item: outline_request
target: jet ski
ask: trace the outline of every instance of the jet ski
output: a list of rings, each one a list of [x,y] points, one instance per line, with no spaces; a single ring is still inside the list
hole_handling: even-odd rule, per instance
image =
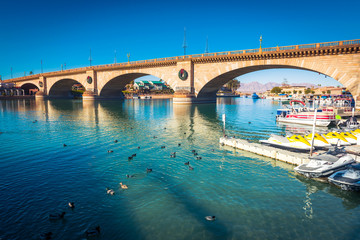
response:
[[[350,131],[353,135],[357,137],[358,134],[359,136],[360,133],[360,129],[355,129]]]
[[[333,132],[329,132],[321,135],[329,142],[329,143],[333,145],[337,145],[340,144],[342,146],[351,145],[343,136],[336,132],[332,131]]]
[[[331,145],[324,137],[317,133],[315,133],[314,138],[314,146],[317,147],[331,147]],[[310,144],[312,139],[312,134],[307,134],[309,135],[305,135],[304,137]]]
[[[335,147],[335,148],[328,151],[322,154],[316,155],[318,156],[311,157],[309,163],[303,164],[296,167],[294,169],[296,172],[310,178],[326,177],[332,174],[337,171],[345,169],[349,165],[355,162],[355,161],[350,155],[345,152],[344,148],[339,148]]]
[[[341,132],[340,135],[344,137],[350,144],[357,144],[357,137],[355,136],[350,132]]]
[[[334,184],[344,190],[353,191],[360,191],[360,164],[351,164],[353,165],[349,165],[347,169],[333,173],[332,175],[328,177],[329,182],[330,182]]]
[[[260,140],[261,143],[263,143],[281,147],[284,148],[288,148],[300,150],[310,150],[311,146],[309,142],[303,137],[299,135],[294,135],[290,137],[285,137],[273,134],[271,134],[269,139],[267,140]]]

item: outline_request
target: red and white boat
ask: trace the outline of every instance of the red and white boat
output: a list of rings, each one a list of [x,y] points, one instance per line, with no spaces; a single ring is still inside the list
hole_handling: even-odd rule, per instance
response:
[[[283,109],[278,109],[277,112],[276,120],[279,122],[292,123],[309,125],[313,125],[314,119],[315,111],[310,109],[306,107],[305,103],[299,100],[291,100],[290,103],[291,108]],[[336,121],[334,112],[322,111],[322,109],[318,109],[316,115],[316,125],[319,126],[328,126],[330,123]],[[296,103],[300,104],[300,107],[295,108]]]

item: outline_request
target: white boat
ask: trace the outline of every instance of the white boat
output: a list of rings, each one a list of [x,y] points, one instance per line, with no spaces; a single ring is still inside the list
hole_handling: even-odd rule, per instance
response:
[[[311,145],[310,144],[306,139],[299,135],[294,135],[290,137],[285,137],[273,134],[271,134],[269,139],[267,140],[260,140],[261,143],[263,143],[281,147],[284,148],[288,148],[300,150],[309,150],[311,149]]]
[[[353,158],[348,154],[345,153],[343,149],[335,148],[325,153],[311,158],[311,159],[308,163],[300,165],[294,168],[296,172],[305,176],[311,178],[327,177],[337,171],[345,169],[349,165],[355,162]]]
[[[151,99],[153,97],[149,96],[140,96],[141,99]]]
[[[328,177],[329,182],[334,184],[344,190],[355,191],[360,191],[360,164],[352,164],[354,165],[349,165],[347,169],[333,173],[332,175]]]
[[[315,115],[315,111],[311,111],[310,109],[306,107],[304,102],[297,100],[291,100],[290,103],[291,108],[283,109],[278,109],[276,119],[278,122],[293,123],[309,125],[313,125]],[[335,114],[332,112],[323,112],[322,110],[318,110],[316,114],[316,125],[319,126],[328,126],[331,122],[335,121]],[[295,103],[298,103],[302,105],[302,107],[296,108],[294,106]]]

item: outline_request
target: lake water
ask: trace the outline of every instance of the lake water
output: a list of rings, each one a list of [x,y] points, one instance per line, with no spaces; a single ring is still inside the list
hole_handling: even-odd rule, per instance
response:
[[[222,114],[226,113],[226,130],[228,135],[254,140],[265,139],[272,133],[282,134],[293,126],[275,124],[275,112],[280,106],[268,100],[256,100],[240,98],[219,99],[217,104],[178,106],[172,104],[171,100],[136,100],[89,102],[78,100],[0,100],[0,138],[1,144],[0,171],[0,239],[40,239],[40,233],[52,231],[54,239],[86,239],[84,232],[89,228],[101,225],[101,235],[95,239],[297,239],[360,239],[360,194],[341,190],[326,183],[321,183],[295,175],[291,165],[219,145],[219,138],[222,134]],[[63,220],[49,221],[49,213],[67,212]],[[216,221],[206,221],[204,216],[216,215]],[[114,189],[116,195],[107,195],[106,187]],[[119,188],[120,181],[128,186],[127,191]],[[202,159],[198,161],[191,150],[196,150]],[[71,210],[67,205],[70,200],[77,206]],[[190,170],[184,163],[188,161],[194,169]],[[128,161],[128,157],[136,153],[132,161]],[[176,152],[176,158],[169,157],[172,152]],[[145,172],[148,167],[154,170],[149,173]],[[127,174],[134,176],[127,178]]]

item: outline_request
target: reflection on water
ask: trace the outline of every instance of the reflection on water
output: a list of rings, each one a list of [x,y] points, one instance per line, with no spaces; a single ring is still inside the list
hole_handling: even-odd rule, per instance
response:
[[[227,134],[255,140],[267,138],[271,133],[284,134],[286,130],[275,123],[275,116],[278,105],[262,99],[256,100],[240,98],[219,98],[217,104],[191,105],[174,105],[168,100],[83,101],[75,100],[26,100],[0,101],[0,140],[2,144],[2,157],[0,161],[0,203],[0,218],[2,222],[0,239],[39,239],[39,233],[52,231],[55,239],[83,239],[85,230],[92,226],[101,225],[101,239],[324,239],[357,239],[356,226],[359,219],[359,194],[344,192],[338,188],[294,175],[292,165],[219,145],[219,138],[222,134],[222,113],[227,115],[226,129]],[[66,211],[65,220],[52,222],[48,221],[48,213]],[[106,195],[105,187],[115,189],[115,196]],[[207,222],[204,217],[208,215],[215,215],[217,220],[213,222]],[[67,208],[68,201],[74,201],[77,206],[73,211]],[[119,189],[120,181],[130,187],[126,190]],[[195,150],[202,159],[198,161],[191,150]],[[190,171],[186,164],[187,160],[194,169]],[[176,152],[176,158],[170,158],[170,152]],[[127,158],[133,154],[137,154],[131,161]],[[153,172],[147,173],[145,168],[152,168]],[[135,176],[129,179],[126,175]]]

